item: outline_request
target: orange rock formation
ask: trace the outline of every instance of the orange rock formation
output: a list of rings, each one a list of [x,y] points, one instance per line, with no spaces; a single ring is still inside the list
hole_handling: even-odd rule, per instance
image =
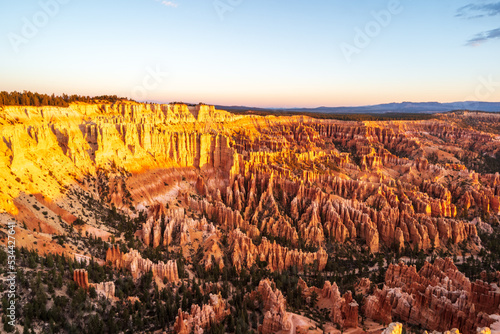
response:
[[[315,253],[308,253],[294,249],[293,250],[283,247],[275,242],[271,243],[264,236],[259,246],[255,246],[251,239],[237,228],[229,236],[229,242],[232,255],[232,262],[239,272],[243,266],[250,268],[255,264],[257,260],[267,262],[269,269],[275,271],[280,271],[296,266],[299,270],[303,270],[306,265],[310,266],[314,269],[322,271],[326,264],[328,257],[325,250],[321,249]]]
[[[154,264],[151,260],[142,258],[138,251],[132,249],[129,253],[124,254],[116,247],[112,247],[107,250],[106,257],[106,262],[110,262],[115,267],[119,269],[124,268],[130,271],[135,279],[141,276],[141,275],[150,271],[153,273],[153,277],[161,279],[166,279],[170,282],[175,282],[179,280],[177,265],[176,260],[171,260],[166,263],[161,261],[157,264]]]
[[[318,305],[322,304],[322,308],[328,307],[330,310],[330,317],[332,322],[344,328],[354,328],[358,327],[358,309],[359,305],[352,299],[352,294],[349,290],[342,297],[336,283],[331,284],[330,281],[326,281],[323,288],[321,289],[314,287],[309,288],[301,278],[299,281],[299,285],[303,294],[306,298],[310,298],[311,294],[315,292],[319,298],[317,302]]]
[[[74,271],[74,280],[78,286],[83,288],[83,289],[87,290],[91,287],[94,287],[98,295],[102,296],[109,299],[113,299],[115,296],[115,286],[114,282],[93,283],[89,283],[88,278],[88,274],[87,270],[83,269],[78,269]]]
[[[180,309],[178,311],[178,315],[176,318],[174,328],[175,332],[181,334],[198,333],[202,333],[206,330],[210,329],[210,326],[220,323],[224,318],[230,314],[226,300],[223,299],[219,293],[218,295],[210,294],[210,304],[201,306],[201,309],[199,305],[192,305],[190,313],[184,312]]]
[[[382,290],[377,289],[372,296],[367,297],[364,307],[365,316],[384,323],[390,323],[395,318],[433,330],[443,331],[450,328],[457,328],[463,333],[475,333],[477,327],[487,327],[494,321],[488,317],[488,313],[498,312],[500,293],[497,288],[480,281],[472,283],[461,273],[457,269],[451,260],[438,258],[433,265],[427,262],[418,273],[414,266],[409,267],[401,263],[397,265],[390,265],[386,273],[385,284]]]
[[[457,126],[447,121],[385,122],[347,122],[299,117],[280,118],[274,117],[238,116],[205,105],[191,106],[181,104],[163,105],[120,102],[100,105],[76,103],[67,108],[47,107],[4,107],[0,122],[1,126],[0,158],[3,162],[0,172],[7,182],[0,184],[0,209],[17,215],[22,207],[22,219],[49,223],[51,219],[45,218],[18,198],[24,193],[39,194],[38,204],[45,201],[51,214],[60,214],[63,221],[69,223],[82,212],[66,204],[65,189],[71,186],[87,189],[89,184],[74,185],[86,175],[99,176],[102,170],[125,170],[134,174],[127,179],[111,177],[96,195],[125,210],[132,204],[141,210],[174,199],[185,186],[182,177],[201,198],[188,203],[217,223],[224,231],[239,228],[252,238],[260,235],[286,241],[294,249],[300,243],[321,248],[329,239],[341,242],[362,238],[373,253],[383,245],[400,248],[408,247],[426,250],[464,241],[477,242],[476,226],[455,218],[483,213],[500,213],[500,175],[477,173],[464,167],[460,159],[497,154],[500,144],[493,135]],[[144,225],[143,240],[152,246],[170,242],[171,226],[162,232],[156,219]],[[450,160],[448,164],[431,164],[427,159],[431,151]],[[57,231],[57,226],[47,226],[47,231]]]
[[[279,331],[290,331],[292,327],[292,323],[290,320],[291,315],[286,310],[286,300],[281,291],[275,288],[273,283],[268,278],[260,281],[259,285],[256,291],[249,295],[251,300],[258,300],[262,302],[263,306],[264,318],[263,323],[259,327],[259,333],[264,334],[268,334],[275,333]]]

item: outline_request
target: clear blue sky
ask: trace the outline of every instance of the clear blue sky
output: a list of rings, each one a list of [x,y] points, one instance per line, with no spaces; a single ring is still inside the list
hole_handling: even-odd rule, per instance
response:
[[[275,107],[360,105],[407,101],[435,101],[446,102],[468,100],[500,101],[500,2],[476,0],[471,7],[472,0],[401,0],[397,7],[388,0],[308,0],[124,0],[120,1],[98,0],[19,0],[0,3],[0,90],[28,90],[46,93],[75,93],[85,95],[113,94],[160,102],[180,101],[232,105],[245,105]],[[388,13],[381,24],[376,21],[373,11]],[[369,44],[358,32],[369,33]],[[149,72],[160,71],[155,80]]]

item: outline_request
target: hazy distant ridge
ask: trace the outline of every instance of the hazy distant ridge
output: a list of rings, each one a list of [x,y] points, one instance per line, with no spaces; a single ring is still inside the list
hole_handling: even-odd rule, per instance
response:
[[[471,101],[469,102],[456,102],[450,103],[428,102],[412,102],[392,103],[354,107],[329,107],[307,108],[256,108],[244,106],[218,106],[216,108],[232,110],[266,110],[287,111],[306,112],[329,113],[384,113],[388,112],[411,113],[430,113],[445,112],[455,110],[477,110],[491,112],[500,112],[500,102],[479,102]]]

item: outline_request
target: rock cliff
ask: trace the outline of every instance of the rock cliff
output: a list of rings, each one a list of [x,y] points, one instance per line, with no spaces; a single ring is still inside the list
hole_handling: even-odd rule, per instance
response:
[[[288,332],[292,329],[292,323],[290,320],[291,315],[286,310],[286,299],[279,290],[275,288],[273,283],[268,279],[260,281],[257,291],[255,291],[250,295],[250,299],[262,302],[264,317],[263,322],[259,327],[259,333],[268,334],[279,332],[279,331]]]
[[[313,292],[318,296],[316,307],[327,308],[330,310],[330,318],[333,323],[343,328],[358,328],[358,309],[359,305],[352,299],[352,294],[349,290],[342,297],[336,283],[331,284],[330,281],[326,281],[322,289],[314,287],[309,288],[305,282],[301,278],[299,281],[299,285],[306,300],[310,299]]]
[[[437,258],[433,264],[427,263],[417,272],[415,267],[402,264],[389,266],[386,275],[383,290],[376,290],[374,294],[366,298],[364,306],[365,315],[383,323],[389,323],[395,318],[433,330],[442,331],[451,328],[457,328],[463,333],[475,333],[477,327],[488,327],[493,321],[488,314],[498,312],[500,293],[497,287],[480,281],[472,283],[460,272],[449,258],[445,259]]]
[[[228,307],[227,301],[222,298],[220,294],[216,295],[210,293],[210,299],[209,304],[204,305],[201,307],[198,305],[192,305],[189,313],[183,312],[180,308],[178,311],[178,315],[175,321],[174,328],[175,332],[180,334],[199,333],[204,333],[204,330],[209,330],[211,326],[215,325],[219,323],[231,313]]]
[[[170,282],[175,282],[179,280],[179,276],[177,267],[177,263],[175,260],[171,260],[166,263],[161,261],[155,265],[151,260],[142,258],[138,251],[132,249],[129,253],[124,254],[116,247],[112,247],[107,250],[106,257],[106,262],[109,262],[113,266],[119,269],[123,268],[129,270],[134,278],[137,278],[150,271],[153,273],[153,277],[161,279],[161,280],[166,279]]]
[[[249,237],[238,229],[235,229],[229,236],[232,263],[239,272],[243,266],[250,268],[258,261],[266,262],[269,269],[275,271],[282,271],[295,265],[299,270],[303,270],[307,266],[322,271],[326,264],[328,256],[325,250],[321,249],[315,253],[309,253],[301,251],[289,249],[280,245],[275,242],[271,243],[266,238],[262,238],[261,244],[257,247]]]
[[[227,232],[238,227],[252,238],[264,236],[294,248],[303,245],[321,247],[331,240],[342,242],[362,238],[372,252],[377,252],[382,246],[428,250],[462,242],[477,243],[477,226],[456,218],[499,213],[500,177],[496,174],[481,174],[464,167],[470,156],[493,155],[500,150],[500,143],[491,135],[439,121],[403,122],[347,122],[299,117],[282,118],[233,115],[206,105],[190,106],[179,104],[166,105],[121,102],[113,104],[73,104],[67,108],[45,107],[4,107],[1,119],[0,172],[5,181],[0,186],[0,209],[25,220],[40,220],[44,229],[55,231],[59,228],[51,222],[50,214],[59,215],[68,225],[78,217],[86,220],[80,209],[69,205],[68,189],[90,190],[85,176],[99,176],[101,170],[127,171],[129,177],[108,177],[94,196],[125,210],[132,206],[142,210],[167,203],[181,193],[197,194],[198,199],[189,198],[186,205],[195,208]],[[143,228],[143,241],[151,246],[170,243],[172,225],[160,231],[161,222],[152,218]],[[46,218],[20,199],[25,193],[43,195],[49,214]],[[429,163],[430,153],[447,159],[449,163]],[[182,231],[175,238],[188,237]],[[43,204],[41,196],[33,205]]]
[[[114,282],[93,283],[89,283],[88,278],[88,272],[84,269],[76,269],[73,274],[73,279],[77,285],[85,290],[87,290],[92,287],[94,288],[99,296],[110,299],[115,299],[115,286]]]

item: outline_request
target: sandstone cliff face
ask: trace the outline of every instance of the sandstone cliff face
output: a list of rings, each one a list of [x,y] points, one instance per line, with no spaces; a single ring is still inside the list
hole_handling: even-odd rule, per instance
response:
[[[157,265],[148,259],[143,259],[137,250],[132,250],[128,253],[124,254],[116,247],[112,247],[107,250],[106,257],[106,262],[110,262],[115,267],[119,269],[123,268],[129,270],[134,278],[137,278],[150,271],[153,273],[153,277],[161,279],[161,280],[166,279],[170,282],[175,282],[179,280],[177,265],[176,260],[171,260],[166,263],[160,261]]]
[[[323,288],[321,289],[314,287],[309,288],[301,278],[299,281],[299,285],[306,300],[309,298],[314,291],[318,297],[317,306],[321,304],[321,308],[328,308],[330,311],[330,318],[333,323],[345,328],[358,328],[358,309],[359,305],[352,299],[352,294],[349,290],[342,297],[336,283],[331,284],[329,281],[326,281]]]
[[[210,301],[208,305],[204,305],[201,307],[198,305],[192,305],[190,313],[182,312],[181,308],[178,311],[178,315],[176,318],[174,328],[175,332],[180,334],[199,333],[204,333],[205,330],[209,330],[211,326],[219,323],[225,319],[230,313],[228,306],[227,301],[222,298],[220,294],[216,295],[210,293]]]
[[[229,234],[229,240],[232,263],[239,272],[243,266],[250,268],[255,264],[257,260],[267,262],[268,268],[274,271],[282,271],[295,265],[299,270],[303,270],[306,265],[318,270],[322,271],[326,265],[328,257],[325,250],[321,249],[315,253],[308,253],[294,249],[293,250],[283,247],[275,242],[271,244],[266,238],[262,238],[262,243],[256,247],[250,238],[238,229]]]
[[[275,288],[273,283],[268,279],[264,279],[259,284],[257,291],[252,292],[250,296],[250,300],[258,300],[262,302],[263,306],[264,318],[263,322],[259,327],[259,333],[268,334],[279,332],[279,331],[288,332],[292,329],[292,323],[290,320],[290,313],[286,312],[286,299],[279,290]]]
[[[311,119],[306,117],[278,118],[232,115],[209,106],[163,105],[122,102],[114,104],[95,105],[75,104],[68,108],[5,107],[1,122],[0,156],[4,163],[0,169],[9,187],[0,185],[0,209],[17,214],[22,207],[22,219],[41,219],[34,210],[15,201],[21,193],[38,193],[57,201],[50,210],[58,213],[57,205],[65,201],[64,189],[85,175],[95,175],[102,169],[122,169],[133,173],[124,183],[108,179],[109,192],[96,194],[126,211],[131,204],[143,211],[158,203],[164,204],[185,190],[195,189],[201,197],[188,204],[218,224],[226,232],[238,227],[252,238],[263,236],[274,239],[285,246],[295,248],[302,244],[319,247],[332,240],[340,242],[362,238],[373,253],[383,245],[402,249],[408,246],[423,250],[444,247],[449,243],[477,242],[476,226],[455,218],[482,213],[499,213],[500,176],[475,173],[464,168],[459,158],[479,153],[491,155],[500,150],[500,144],[490,135],[438,121],[406,122],[347,122]],[[170,232],[163,231],[157,219],[144,226],[143,240],[150,246],[169,242]],[[430,150],[453,156],[451,164],[431,164],[426,158]],[[60,212],[65,222],[73,221],[80,211],[66,207]],[[131,195],[131,203],[122,200],[128,190]],[[162,173],[151,172],[162,168]]]
[[[88,272],[86,270],[82,269],[78,269],[74,271],[73,275],[73,279],[79,287],[81,287],[86,290],[88,290],[89,286],[88,276]]]
[[[94,287],[98,295],[110,299],[114,299],[115,295],[115,286],[114,282],[93,283],[89,283],[88,278],[88,272],[84,269],[76,269],[73,274],[73,279],[79,287],[84,288],[82,289],[87,290],[91,287]]]
[[[5,163],[0,171],[14,187],[2,187],[2,194],[0,199],[1,209],[16,214],[17,210],[13,202],[20,192],[40,193],[50,198],[56,198],[62,195],[61,185],[70,185],[74,180],[88,173],[95,173],[96,169],[113,166],[126,168],[131,171],[140,171],[157,166],[215,168],[227,176],[232,168],[234,156],[229,145],[230,141],[226,136],[200,133],[206,129],[198,124],[209,119],[215,128],[222,122],[232,121],[238,118],[228,113],[206,106],[199,106],[191,110],[185,105],[163,105],[124,103],[110,105],[90,105],[74,104],[67,108],[45,107],[3,107],[0,136],[4,139],[0,145],[1,158]],[[19,177],[23,182],[15,181]]]
[[[493,321],[487,313],[498,312],[500,292],[492,286],[481,281],[472,284],[463,274],[459,272],[450,259],[438,259],[432,264],[426,263],[418,273],[414,266],[410,267],[403,264],[395,265],[390,265],[386,273],[385,284],[382,290],[377,290],[373,295],[366,298],[364,308],[365,315],[380,322],[389,323],[395,318],[433,330],[443,331],[449,328],[457,328],[464,333],[475,333],[477,327],[489,326]]]

